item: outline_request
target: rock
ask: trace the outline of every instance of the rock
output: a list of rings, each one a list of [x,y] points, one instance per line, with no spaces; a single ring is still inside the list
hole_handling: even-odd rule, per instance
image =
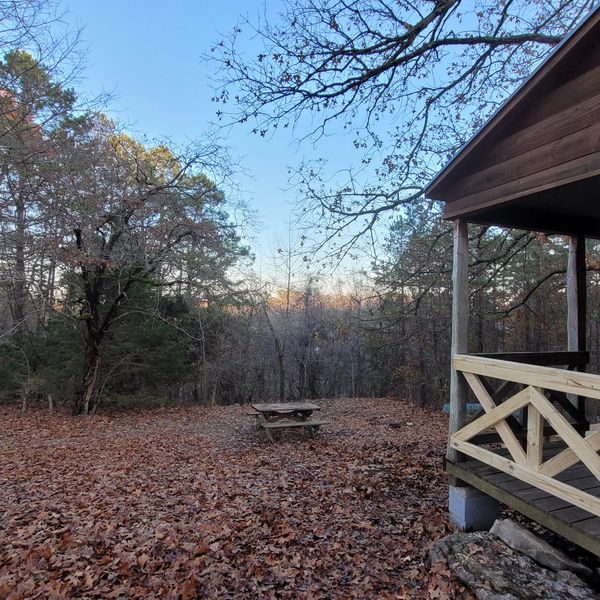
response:
[[[429,553],[433,564],[443,560],[457,578],[472,591],[479,600],[573,600],[590,600],[599,598],[595,592],[573,572],[564,570],[556,572],[542,567],[528,556],[512,549],[495,535],[488,532],[455,533],[438,541]]]
[[[572,571],[585,578],[589,578],[593,576],[592,570],[571,560],[560,551],[517,523],[509,519],[498,519],[490,529],[490,533],[495,534],[510,547],[527,555],[540,564],[557,572],[564,570]]]

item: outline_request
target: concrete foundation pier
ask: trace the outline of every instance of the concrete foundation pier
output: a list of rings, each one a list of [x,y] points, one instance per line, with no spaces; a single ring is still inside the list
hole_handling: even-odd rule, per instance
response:
[[[464,486],[455,486],[451,485],[449,488],[449,507],[450,517],[452,521],[460,530],[467,531],[489,530],[500,513],[500,506],[498,501],[477,489],[468,485]]]

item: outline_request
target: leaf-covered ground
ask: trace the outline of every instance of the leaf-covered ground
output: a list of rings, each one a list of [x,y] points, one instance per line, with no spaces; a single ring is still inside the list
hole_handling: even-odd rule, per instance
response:
[[[315,598],[452,598],[463,594],[444,572],[432,573],[426,561],[429,543],[450,531],[446,513],[447,484],[442,468],[447,423],[444,415],[390,399],[323,400],[322,416],[333,421],[312,441],[302,432],[285,433],[274,445],[266,441],[242,407],[188,408],[120,413],[83,418],[37,412],[22,415],[14,408],[0,408],[0,598]]]

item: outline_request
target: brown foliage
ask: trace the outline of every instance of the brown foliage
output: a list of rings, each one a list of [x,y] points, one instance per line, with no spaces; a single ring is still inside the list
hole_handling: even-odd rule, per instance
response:
[[[240,407],[175,409],[102,415],[81,419],[38,412],[23,416],[8,408],[1,409],[0,462],[0,598],[196,598],[456,598],[464,594],[446,572],[431,573],[426,558],[429,544],[449,531],[446,512],[446,482],[441,466],[447,428],[446,416],[389,399],[324,400],[324,413],[333,423],[314,440],[306,439],[302,433],[290,433],[274,444],[267,444]]]

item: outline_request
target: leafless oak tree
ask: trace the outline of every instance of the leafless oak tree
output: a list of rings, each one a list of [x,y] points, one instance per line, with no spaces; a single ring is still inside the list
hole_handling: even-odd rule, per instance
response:
[[[452,155],[594,4],[592,0],[475,0],[286,0],[282,14],[241,22],[230,35],[216,44],[210,54],[219,66],[215,100],[223,105],[219,113],[223,123],[249,122],[254,132],[264,137],[277,128],[295,128],[295,136],[317,138],[337,126],[355,133],[354,144],[361,154],[355,169],[332,187],[327,182],[330,175],[321,163],[301,165],[296,174],[304,196],[302,209],[322,231],[321,240],[341,240],[341,250],[347,249],[389,211],[421,197],[423,186],[440,166]],[[366,180],[359,172],[366,163],[371,174]],[[260,47],[253,56],[247,49],[253,42]]]

